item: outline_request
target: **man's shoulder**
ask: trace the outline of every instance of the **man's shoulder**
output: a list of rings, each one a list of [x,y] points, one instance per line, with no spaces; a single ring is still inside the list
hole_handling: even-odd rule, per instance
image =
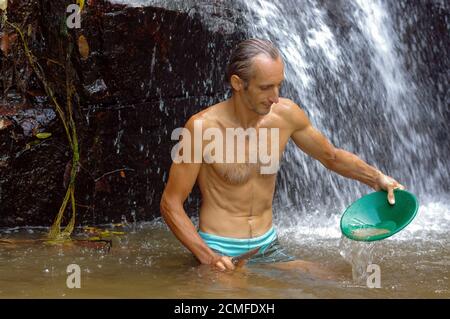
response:
[[[305,127],[309,126],[309,121],[308,117],[305,112],[298,104],[293,101],[289,99],[283,98],[279,98],[278,102],[273,108],[273,112],[282,122],[284,127],[291,127],[294,132]]]
[[[289,119],[293,117],[291,116],[299,115],[302,113],[304,113],[301,107],[296,103],[290,99],[286,98],[279,98],[279,102],[273,107],[273,111],[278,115],[286,119]]]

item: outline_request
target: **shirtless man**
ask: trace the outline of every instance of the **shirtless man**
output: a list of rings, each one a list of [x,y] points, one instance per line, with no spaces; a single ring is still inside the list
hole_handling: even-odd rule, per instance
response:
[[[260,247],[258,253],[248,262],[277,264],[284,268],[297,268],[307,270],[310,264],[289,256],[279,244],[272,222],[272,204],[277,172],[263,173],[260,159],[255,163],[250,160],[252,146],[250,137],[245,135],[245,163],[213,162],[202,156],[199,161],[194,159],[194,153],[205,147],[206,141],[195,144],[192,138],[186,145],[191,146],[192,152],[184,153],[190,160],[176,161],[172,164],[168,181],[161,200],[161,214],[172,231],[185,247],[189,249],[201,264],[208,264],[220,270],[235,270],[232,258],[253,249]],[[254,129],[258,132],[264,129],[277,129],[278,139],[268,134],[268,149],[276,153],[276,160],[280,159],[290,137],[300,149],[320,162],[327,168],[337,173],[364,183],[376,190],[384,189],[388,192],[388,201],[394,205],[394,189],[405,188],[392,178],[385,175],[353,154],[333,146],[318,130],[313,127],[304,111],[295,103],[288,99],[279,97],[279,91],[284,79],[284,65],[280,53],[269,40],[251,39],[240,43],[232,54],[227,70],[227,80],[232,88],[232,97],[208,108],[192,116],[184,126],[194,137],[196,128],[200,127],[203,134],[207,128],[214,128],[226,135],[226,128]],[[193,224],[182,206],[197,180],[202,196],[202,203],[199,215],[199,231]],[[227,141],[224,137],[224,152],[227,148]],[[277,143],[278,148],[271,147]]]

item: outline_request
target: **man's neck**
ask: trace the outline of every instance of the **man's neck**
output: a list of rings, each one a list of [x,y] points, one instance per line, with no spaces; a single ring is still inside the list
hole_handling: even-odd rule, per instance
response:
[[[249,109],[249,106],[245,105],[245,101],[235,94],[233,94],[230,101],[232,108],[230,108],[232,111],[233,119],[236,120],[240,127],[245,129],[251,127],[257,127],[258,122],[264,117]]]

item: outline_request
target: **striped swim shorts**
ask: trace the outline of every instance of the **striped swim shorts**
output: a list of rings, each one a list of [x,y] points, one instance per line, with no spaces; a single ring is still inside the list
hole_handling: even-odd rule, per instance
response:
[[[199,235],[212,250],[221,255],[233,257],[241,255],[255,248],[260,247],[259,251],[248,260],[247,264],[258,264],[293,261],[296,257],[289,255],[281,245],[276,234],[274,227],[271,227],[266,233],[260,236],[252,238],[236,238],[224,237],[207,233],[198,230]]]

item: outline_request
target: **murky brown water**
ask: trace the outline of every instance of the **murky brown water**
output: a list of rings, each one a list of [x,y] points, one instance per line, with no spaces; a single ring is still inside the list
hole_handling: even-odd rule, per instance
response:
[[[381,241],[370,248],[370,259],[381,267],[381,288],[367,288],[365,279],[353,280],[351,267],[339,253],[343,243],[337,238],[300,242],[287,230],[280,235],[280,239],[294,256],[308,260],[319,262],[342,274],[344,278],[337,280],[321,280],[299,271],[274,269],[261,266],[249,266],[235,273],[227,274],[213,271],[206,267],[199,267],[194,259],[160,222],[139,224],[126,230],[126,235],[115,237],[110,251],[96,247],[84,247],[77,245],[48,246],[42,243],[19,242],[0,245],[0,298],[7,298],[176,298],[450,298],[450,236],[436,240],[426,240],[422,236],[410,241]],[[0,239],[27,240],[40,237],[44,229],[17,229],[0,232]],[[66,271],[68,264],[79,264],[81,271],[81,288],[69,289],[66,284],[68,275]],[[366,257],[360,255],[360,262],[364,263]],[[363,251],[369,251],[360,245]]]

